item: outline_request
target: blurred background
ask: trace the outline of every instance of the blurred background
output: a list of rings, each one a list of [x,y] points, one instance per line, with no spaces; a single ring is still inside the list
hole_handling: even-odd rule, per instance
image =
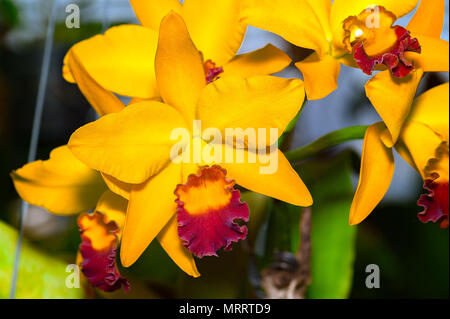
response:
[[[317,195],[321,206],[313,209],[313,219],[312,248],[312,285],[307,297],[317,298],[449,298],[449,244],[448,229],[441,229],[435,224],[423,224],[416,218],[420,208],[415,204],[422,190],[421,178],[400,158],[396,156],[396,171],[388,194],[375,211],[358,227],[347,226],[349,201],[357,182],[362,141],[355,141],[340,146],[298,166],[300,174]],[[21,202],[9,177],[10,171],[24,165],[27,159],[47,25],[52,0],[0,0],[0,278],[0,299],[8,297]],[[197,262],[203,277],[197,280],[189,279],[179,270],[156,243],[152,244],[141,259],[130,268],[121,270],[130,280],[134,288],[131,294],[98,295],[102,297],[190,297],[227,298],[260,296],[260,270],[277,261],[276,252],[299,249],[299,235],[292,235],[287,246],[277,233],[285,233],[284,224],[294,221],[297,228],[300,213],[261,196],[247,194],[253,221],[249,226],[250,231],[248,243],[237,245],[232,253],[222,253],[220,258],[205,258]],[[64,81],[61,74],[62,60],[71,45],[117,24],[138,22],[127,0],[58,0],[54,42],[38,147],[38,159],[46,159],[53,148],[65,144],[74,130],[95,119],[95,115],[77,87]],[[65,265],[73,263],[80,240],[75,217],[57,217],[38,207],[31,207],[25,225],[25,243],[19,275],[18,297],[44,298],[59,297],[83,297],[81,292],[66,292],[58,286],[64,285]],[[339,89],[323,100],[307,102],[294,132],[291,147],[301,147],[332,131],[349,126],[370,124],[380,119],[364,94],[364,84],[369,78],[360,71],[343,66],[339,81]],[[269,42],[283,49],[296,61],[306,56],[306,52],[265,31],[249,27],[240,53],[256,50]],[[76,3],[81,9],[81,29],[68,29],[65,24],[67,4]],[[381,272],[381,288],[367,289],[365,267],[370,264],[377,264]],[[418,93],[449,80],[448,73],[425,74]],[[323,189],[334,183],[350,191],[327,197]],[[288,77],[301,76],[295,68],[291,67],[277,75]],[[448,0],[443,38],[449,40]],[[412,13],[398,21],[405,26]],[[287,217],[279,217],[278,210],[288,211]],[[340,282],[339,287],[330,286],[330,281]],[[348,175],[342,176],[343,167],[348,168]]]

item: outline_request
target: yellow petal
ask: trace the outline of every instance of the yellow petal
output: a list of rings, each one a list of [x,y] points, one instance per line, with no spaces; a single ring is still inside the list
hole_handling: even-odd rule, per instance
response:
[[[347,17],[351,16],[355,16],[359,15],[362,11],[368,8],[372,8],[376,5],[381,6],[393,13],[399,18],[405,15],[414,9],[419,1],[420,0],[334,0],[332,5],[331,12],[331,27],[334,33],[336,29],[342,27],[342,23]]]
[[[384,145],[379,136],[381,132],[385,128],[384,123],[380,122],[370,126],[367,130],[364,140],[364,144],[363,148],[360,174],[358,187],[351,206],[349,222],[351,225],[355,225],[363,221],[375,208],[384,196],[388,189],[392,179],[395,165],[392,150]]]
[[[388,147],[392,147],[397,140],[404,122],[410,111],[412,103],[416,93],[417,87],[424,72],[418,69],[403,78],[396,78],[387,70],[379,73],[366,83],[365,87],[367,96],[390,131],[390,136],[383,140]]]
[[[177,265],[181,269],[189,275],[196,278],[200,276],[196,266],[195,261],[192,255],[183,245],[178,235],[178,228],[177,217],[175,214],[159,234],[157,238],[162,246],[166,252],[170,257]]]
[[[275,46],[268,44],[264,48],[244,54],[239,55],[223,66],[224,71],[223,76],[236,75],[243,77],[249,77],[257,75],[272,74],[280,71],[286,68],[291,62],[289,56]]]
[[[246,29],[246,25],[240,22],[240,4],[241,0],[210,0],[206,1],[202,0],[185,0],[183,7],[183,17],[188,27],[189,32],[198,50],[201,51],[205,60],[210,59],[218,65],[223,65],[235,56],[242,43]]]
[[[198,98],[202,89],[206,84],[202,58],[199,52],[194,45],[190,37],[183,19],[177,14],[172,12],[164,18],[161,24],[160,31],[159,41],[155,64],[157,81],[161,95],[164,101],[178,109],[185,117],[187,122],[190,124],[195,117],[196,106]]]
[[[154,30],[158,31],[162,18],[166,15],[171,11],[179,13],[181,12],[181,4],[179,0],[129,0],[132,6],[137,17],[143,26],[150,28]]]
[[[76,54],[83,66],[92,78],[101,86],[110,91],[126,96],[144,98],[153,98],[158,96],[158,90],[155,79],[154,62],[158,38],[157,32],[141,26],[135,25],[120,25],[122,26],[113,27],[106,31],[105,35],[97,35],[89,39],[80,42],[73,46],[70,51]]]
[[[175,196],[174,192],[178,184],[181,183],[181,165],[171,163],[160,172],[141,185],[133,185],[130,196],[122,242],[121,251],[121,258],[122,264],[126,267],[131,266],[138,258],[175,213],[176,209]]]
[[[286,40],[300,47],[311,49],[319,53],[319,55],[325,54],[328,50],[328,42],[327,37],[318,17],[308,2],[304,0],[244,0],[242,3],[242,20],[248,24],[272,32],[281,36]]]
[[[73,133],[69,142],[69,147],[76,157],[90,167],[112,176],[123,182],[137,184],[143,182],[161,170],[169,162],[171,146],[175,143],[170,138],[171,133],[174,128],[184,128],[184,122],[181,116],[174,108],[159,102],[143,102],[127,106],[123,111],[105,116],[94,122],[87,124]]]
[[[56,214],[69,215],[80,213],[94,208],[99,198],[107,188],[99,173],[87,167],[77,159],[73,155],[66,146],[61,146],[53,150],[50,154],[50,159],[43,161],[37,161],[27,164],[21,168],[11,173],[14,185],[19,195],[27,202],[33,205],[44,207],[49,211]]]
[[[301,71],[304,79],[306,93],[309,100],[316,100],[324,98],[332,92],[337,89],[337,82],[340,71],[340,62],[329,55],[325,55],[321,57],[316,53],[314,53],[302,61],[295,63],[296,67]]]
[[[330,22],[330,16],[332,1],[330,0],[306,0],[309,4],[313,10],[317,17],[329,41],[332,37],[332,32]]]
[[[445,0],[424,0],[419,2],[420,3],[416,12],[406,27],[409,31],[423,35],[432,37],[439,38],[442,32],[443,25],[444,21],[445,9]]]
[[[206,87],[202,92],[198,106],[199,119],[201,119],[203,128],[218,128],[225,137],[225,128],[240,128],[244,130],[248,128],[254,128],[256,133],[259,128],[266,128],[267,134],[272,127],[278,129],[278,137],[282,134],[285,128],[299,111],[304,100],[304,93],[303,82],[298,79],[287,79],[271,76],[262,75],[244,79],[240,77],[228,76],[217,80]],[[268,146],[270,141],[266,139]]]
[[[275,150],[271,155],[271,164],[276,166],[272,174],[261,174],[261,167],[268,167],[270,164],[264,164],[257,160],[255,164],[247,160],[242,163],[232,162],[234,163],[216,163],[227,170],[227,177],[235,180],[237,184],[252,191],[281,200],[294,205],[301,206],[308,206],[312,205],[312,198],[307,188],[301,179],[292,167],[281,151]],[[248,152],[244,150],[246,160],[248,157]],[[225,146],[225,152],[230,148],[229,146]]]
[[[116,223],[119,229],[118,236],[119,240],[120,240],[125,221],[125,216],[127,209],[128,201],[122,197],[117,195],[107,189],[100,198],[96,207],[95,210],[96,211],[103,213],[106,217],[105,223],[112,221]]]
[[[109,189],[110,190],[114,193],[128,200],[131,190],[133,184],[131,184],[125,183],[115,178],[114,177],[104,173],[101,173],[102,176],[105,182]]]
[[[435,157],[436,151],[443,141],[434,131],[427,126],[421,123],[412,121],[405,124],[405,126],[400,137],[401,142],[404,144],[414,162],[416,168],[424,180],[426,177],[425,169],[430,159]]]
[[[419,34],[412,34],[413,37],[417,38],[421,46],[421,53],[405,52],[406,58],[415,63],[416,68],[420,68],[427,72],[449,72],[449,42],[442,39],[424,36]]]
[[[447,141],[449,141],[449,83],[447,82],[431,89],[422,94],[414,100],[411,113],[408,120],[422,123],[428,126],[441,136]]]
[[[67,64],[71,71],[70,71],[80,90],[97,113],[101,116],[106,114],[118,112],[124,108],[123,104],[116,96],[99,85],[90,75],[84,67],[77,55],[71,50],[67,55]]]

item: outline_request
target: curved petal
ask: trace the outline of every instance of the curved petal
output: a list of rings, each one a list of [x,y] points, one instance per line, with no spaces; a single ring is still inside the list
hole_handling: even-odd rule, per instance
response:
[[[405,52],[405,57],[411,61],[414,61],[416,67],[422,68],[425,72],[449,72],[449,42],[442,39],[424,36],[419,34],[414,34],[413,37],[417,38],[421,46],[421,53],[409,52]]]
[[[181,12],[181,4],[179,0],[129,0],[137,17],[143,26],[150,28],[157,31],[159,29],[161,21],[170,11],[173,11],[179,13]]]
[[[129,184],[121,181],[117,179],[110,175],[103,173],[101,173],[102,176],[104,180],[110,191],[128,200],[131,190],[133,184]]]
[[[76,54],[71,50],[66,56],[67,69],[70,69],[70,73],[82,93],[97,113],[101,116],[106,114],[118,112],[124,108],[123,103],[112,93],[108,91],[97,83],[86,70]]]
[[[117,195],[107,189],[100,198],[95,209],[95,211],[103,213],[104,216],[106,216],[105,223],[109,223],[110,221],[114,221],[118,227],[118,231],[117,235],[120,240],[125,221],[126,211],[127,211],[128,201],[122,197]]]
[[[318,17],[312,8],[306,0],[243,0],[242,5],[241,20],[250,25],[272,32],[281,36],[286,40],[300,47],[312,49],[322,55],[328,51],[328,42],[327,37],[321,25]]]
[[[449,83],[447,82],[431,89],[425,92],[415,99],[413,104],[411,113],[408,120],[422,123],[428,126],[441,136],[448,142],[449,140]]]
[[[328,40],[332,40],[332,32],[330,22],[330,17],[332,1],[330,0],[306,0],[311,7],[315,13],[326,35]]]
[[[268,43],[264,48],[248,53],[235,56],[234,58],[223,66],[224,71],[223,76],[236,75],[243,77],[249,77],[257,75],[273,74],[286,68],[292,62],[288,55],[276,47]]]
[[[199,119],[201,119],[203,128],[217,128],[222,131],[222,136],[226,135],[226,128],[240,128],[244,130],[248,128],[254,128],[256,133],[259,128],[265,128],[267,133],[272,128],[278,129],[278,137],[282,134],[285,128],[300,110],[304,99],[303,81],[296,79],[287,79],[271,76],[262,75],[246,79],[230,76],[219,79],[206,87],[202,92],[198,106]],[[270,145],[270,141],[266,138],[266,145]]]
[[[201,91],[206,84],[202,58],[189,36],[186,26],[181,16],[172,12],[164,18],[161,24],[159,40],[155,63],[156,76],[161,96],[166,103],[171,105],[178,109],[185,117],[187,122],[190,124],[195,117],[196,104]]]
[[[366,94],[369,99],[384,122],[389,130],[390,136],[385,135],[387,138],[383,140],[388,147],[392,147],[396,142],[402,128],[404,122],[410,111],[413,100],[415,96],[418,85],[423,75],[423,70],[417,69],[404,78],[396,78],[387,70],[379,73],[366,83],[365,88]]]
[[[350,225],[356,225],[363,221],[375,208],[384,196],[390,185],[393,176],[395,164],[393,154],[391,149],[385,146],[379,137],[381,132],[385,128],[384,123],[380,122],[370,126],[366,132],[362,154],[361,168],[358,187],[353,200],[351,208],[349,221]]]
[[[184,121],[176,110],[165,104],[158,102],[143,102],[127,106],[123,111],[105,116],[94,122],[87,124],[73,133],[68,144],[75,156],[90,167],[112,176],[123,182],[135,184],[142,183],[162,169],[169,162],[171,146],[175,143],[170,138],[173,129],[184,127]]]
[[[255,192],[278,199],[297,206],[311,206],[313,202],[311,195],[304,183],[292,167],[281,151],[276,150],[270,154],[270,163],[263,164],[261,160],[254,163],[248,160],[239,164],[236,160],[232,163],[216,163],[227,170],[227,176],[241,186]],[[265,174],[261,173],[261,167],[270,167],[270,165],[276,165],[273,169],[273,173]],[[248,158],[248,152],[240,150],[245,153],[245,158]],[[226,145],[225,152],[232,148]]]
[[[443,25],[444,21],[445,9],[445,0],[424,0],[419,2],[420,3],[415,14],[409,22],[406,28],[413,33],[417,33],[423,35],[431,37],[439,38],[442,32]]]
[[[189,275],[195,278],[200,276],[196,266],[195,261],[192,255],[184,246],[178,234],[178,227],[177,216],[173,216],[172,218],[158,235],[157,238],[163,248],[169,256],[177,265],[181,269]]]
[[[340,65],[339,61],[329,55],[325,55],[321,57],[316,53],[314,53],[302,61],[295,63],[296,67],[301,71],[304,79],[306,93],[309,100],[316,100],[324,98],[332,92],[337,89],[337,82],[340,71]]]
[[[407,123],[402,131],[400,138],[401,141],[409,152],[410,156],[423,179],[425,180],[426,176],[425,169],[430,159],[435,157],[436,151],[443,142],[441,138],[431,129],[427,126],[421,123],[412,121]]]
[[[120,25],[122,26],[113,27],[106,31],[105,35],[98,35],[86,40],[80,42],[73,46],[70,51],[74,53],[92,78],[101,86],[110,91],[126,96],[144,98],[153,98],[159,96],[155,78],[154,61],[158,40],[156,32],[141,26],[135,25]]]
[[[174,191],[179,183],[181,183],[181,165],[177,164],[169,163],[167,167],[144,183],[139,185],[134,185],[131,190],[123,236],[121,250],[121,258],[122,264],[126,267],[131,266],[139,257],[168,222],[175,213],[176,207]]]
[[[201,0],[185,0],[183,6],[183,17],[185,21],[192,39],[199,51],[201,51],[205,60],[211,60],[218,65],[223,65],[234,57],[240,47],[244,37],[246,25],[239,21],[240,15],[240,0],[211,0],[207,1]]]
[[[61,146],[53,150],[50,154],[50,158],[45,161],[37,161],[27,164],[21,168],[11,173],[12,180],[17,191],[21,198],[30,204],[43,207],[52,213],[64,215],[70,215],[80,213],[94,208],[99,198],[107,188],[99,173],[87,167],[76,158],[73,155],[66,146]]]
[[[334,33],[337,28],[341,27],[342,22],[349,16],[355,16],[360,14],[364,9],[371,8],[375,5],[381,6],[391,12],[395,14],[397,18],[404,16],[415,8],[419,0],[334,0],[332,5],[331,12],[331,26]]]

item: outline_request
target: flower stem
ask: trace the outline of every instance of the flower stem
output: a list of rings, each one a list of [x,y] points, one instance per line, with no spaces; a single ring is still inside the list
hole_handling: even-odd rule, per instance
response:
[[[287,152],[285,155],[290,162],[296,162],[301,161],[318,153],[326,149],[340,144],[352,140],[363,139],[368,126],[354,126],[341,129],[327,134],[313,142],[303,147]]]

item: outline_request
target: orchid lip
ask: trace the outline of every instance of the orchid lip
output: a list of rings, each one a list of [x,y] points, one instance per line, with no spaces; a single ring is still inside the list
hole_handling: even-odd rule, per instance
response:
[[[177,198],[176,202],[178,206],[177,210],[178,226],[178,233],[184,244],[194,255],[200,258],[207,256],[217,256],[217,251],[223,247],[226,251],[231,250],[232,243],[246,238],[247,232],[247,227],[239,225],[236,220],[248,221],[249,213],[247,204],[240,201],[240,191],[233,189],[234,181],[226,179],[226,171],[217,165],[211,167],[205,166],[200,168],[198,174],[193,174],[189,176],[186,184],[178,185],[175,191]]]

